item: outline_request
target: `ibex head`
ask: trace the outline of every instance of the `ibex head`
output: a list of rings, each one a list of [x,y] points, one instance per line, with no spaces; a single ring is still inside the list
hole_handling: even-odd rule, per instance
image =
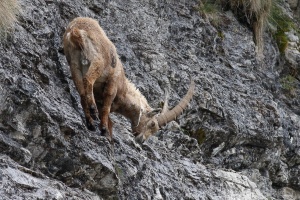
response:
[[[192,97],[194,92],[195,84],[193,80],[192,80],[188,91],[184,98],[172,109],[168,111],[168,102],[169,94],[167,90],[166,89],[166,94],[163,109],[162,109],[160,114],[156,114],[159,109],[146,113],[142,113],[138,124],[136,127],[132,127],[133,131],[133,132],[138,134],[136,137],[136,141],[140,143],[144,142],[148,137],[154,134],[162,127],[179,116],[188,105],[188,104]]]

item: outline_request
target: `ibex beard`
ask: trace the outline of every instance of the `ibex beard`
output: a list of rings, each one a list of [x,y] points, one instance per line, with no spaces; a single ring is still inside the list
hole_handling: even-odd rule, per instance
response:
[[[168,94],[166,96],[164,106],[159,114],[157,109],[151,108],[145,98],[125,76],[124,70],[113,43],[108,38],[96,20],[89,18],[77,17],[67,27],[63,37],[64,52],[71,70],[72,78],[80,96],[82,106],[85,114],[87,126],[89,130],[95,130],[95,120],[100,120],[99,128],[102,134],[107,136],[111,141],[112,137],[112,122],[108,113],[115,112],[121,114],[130,120],[133,133],[136,137],[137,141],[142,142],[155,133],[163,126],[180,115],[187,106],[193,95],[195,85],[192,80],[188,91],[184,98],[172,110],[168,110],[168,106],[167,102]]]

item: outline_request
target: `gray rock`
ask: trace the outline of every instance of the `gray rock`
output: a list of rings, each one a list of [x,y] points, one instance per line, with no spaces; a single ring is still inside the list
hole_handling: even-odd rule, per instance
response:
[[[91,192],[85,189],[83,190],[68,187],[64,184],[62,182],[53,180],[43,174],[29,169],[18,164],[5,155],[0,155],[0,165],[1,167],[0,172],[1,176],[1,180],[0,184],[2,189],[0,191],[1,199],[5,200],[16,199],[51,199],[55,200],[72,199],[78,199],[100,200],[98,196]]]
[[[20,0],[23,11],[13,33],[0,43],[0,174],[0,196],[4,199],[295,199],[299,198],[300,131],[298,98],[294,98],[284,93],[280,81],[282,74],[288,73],[285,67],[289,60],[281,57],[271,37],[265,33],[264,58],[259,62],[256,57],[252,31],[240,24],[230,12],[223,13],[221,26],[217,29],[199,14],[197,1],[154,1],[139,0],[84,1],[72,0],[56,1]],[[169,83],[171,87],[170,106],[175,105],[186,92],[191,77],[195,80],[196,86],[195,94],[189,108],[175,122],[168,125],[142,145],[136,144],[127,120],[118,115],[112,115],[114,123],[114,145],[110,144],[106,138],[87,130],[78,94],[72,81],[61,43],[63,32],[69,21],[78,16],[87,16],[97,19],[117,48],[127,76],[146,97],[153,107],[158,107],[162,99],[164,89]],[[295,96],[299,94],[299,83],[296,79]]]

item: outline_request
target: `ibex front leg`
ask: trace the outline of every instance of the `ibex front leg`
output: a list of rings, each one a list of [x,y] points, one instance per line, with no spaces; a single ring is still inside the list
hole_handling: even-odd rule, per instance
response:
[[[85,89],[85,100],[87,104],[88,111],[93,119],[94,120],[98,120],[98,111],[95,103],[93,91],[93,85],[89,80],[89,79],[85,77],[83,80],[83,84]]]
[[[110,117],[109,119],[109,114],[111,110],[111,106],[116,96],[117,91],[116,82],[115,84],[113,80],[110,80],[107,84],[104,91],[103,96],[103,107],[101,108],[100,119],[101,120],[100,127],[101,133],[105,135],[110,140],[112,140],[112,123]]]

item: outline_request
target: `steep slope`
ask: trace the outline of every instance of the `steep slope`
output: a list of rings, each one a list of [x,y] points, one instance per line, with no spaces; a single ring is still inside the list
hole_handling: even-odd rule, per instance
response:
[[[0,142],[1,156],[0,161],[1,185],[0,194],[3,199],[37,199],[224,199],[299,199],[300,145],[299,101],[283,94],[280,76],[283,72],[283,60],[274,42],[267,34],[264,39],[265,45],[263,61],[257,61],[252,31],[241,25],[230,12],[223,14],[224,23],[218,30],[199,14],[197,1],[154,1],[140,0],[84,1],[72,0],[56,1],[20,0],[22,11],[14,31],[0,45]],[[127,77],[141,90],[153,107],[157,107],[162,99],[164,87],[170,82],[172,90],[170,104],[175,105],[187,90],[190,76],[194,78],[196,85],[196,92],[188,110],[175,122],[170,124],[142,145],[137,144],[132,136],[128,122],[120,116],[113,116],[114,124],[114,147],[105,138],[87,130],[79,98],[74,86],[62,49],[61,41],[65,26],[76,16],[88,16],[98,20],[110,39],[115,43],[126,72]],[[199,139],[188,137],[184,132]]]

